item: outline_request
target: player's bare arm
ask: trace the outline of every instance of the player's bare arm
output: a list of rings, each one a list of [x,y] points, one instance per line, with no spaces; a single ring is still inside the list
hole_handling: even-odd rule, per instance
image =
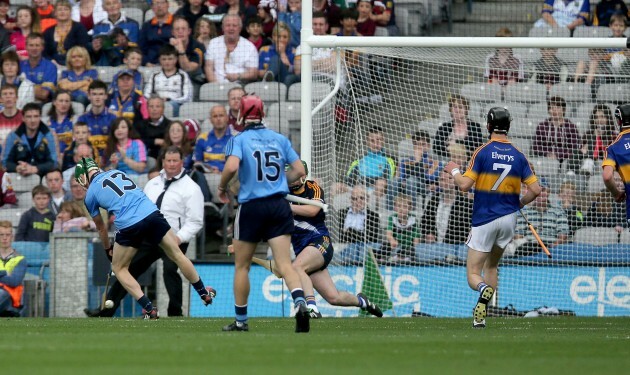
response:
[[[222,203],[229,203],[228,188],[228,184],[236,174],[239,167],[240,160],[237,156],[230,155],[227,160],[222,173],[220,182],[218,186],[218,196]]]
[[[536,182],[529,184],[527,188],[527,191],[520,200],[520,207],[522,208],[536,199],[537,196],[541,193],[542,189],[539,183],[536,180]]]
[[[459,166],[455,163],[450,160],[444,168],[444,172],[452,175],[454,180],[456,184],[463,192],[467,192],[471,189],[474,184],[474,180],[468,177],[463,176]]]
[[[616,202],[621,202],[625,201],[625,191],[620,191],[618,188],[616,183],[614,179],[614,167],[607,165],[603,167],[603,171],[602,175],[604,183],[607,189],[613,196]]]

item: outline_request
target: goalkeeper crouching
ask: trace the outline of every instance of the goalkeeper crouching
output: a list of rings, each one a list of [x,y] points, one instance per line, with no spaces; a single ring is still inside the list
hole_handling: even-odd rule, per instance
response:
[[[334,252],[328,229],[325,223],[325,214],[321,208],[315,205],[301,204],[291,202],[291,209],[294,215],[295,228],[291,240],[296,257],[292,264],[294,269],[299,275],[305,295],[311,318],[321,318],[322,316],[317,307],[314,295],[314,288],[330,304],[336,306],[356,306],[378,317],[384,316],[381,309],[369,300],[367,296],[362,293],[356,295],[343,291],[338,291],[327,269],[328,265],[332,259]],[[290,194],[304,198],[324,202],[324,192],[315,181],[307,180],[308,168],[306,162],[302,161],[306,175],[289,185]]]

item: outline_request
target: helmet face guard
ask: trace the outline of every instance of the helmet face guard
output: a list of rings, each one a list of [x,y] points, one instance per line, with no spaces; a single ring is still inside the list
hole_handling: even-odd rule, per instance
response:
[[[82,158],[82,160],[76,165],[74,175],[75,180],[79,183],[82,187],[87,188],[89,181],[89,172],[93,170],[99,170],[99,168],[94,160],[90,158]]]
[[[301,177],[300,178],[299,180],[289,184],[289,189],[291,192],[295,192],[300,190],[305,184],[306,183],[309,172],[307,163],[303,160],[301,160],[301,162],[305,170],[305,176]],[[291,165],[287,164],[285,168],[285,172],[291,169]]]

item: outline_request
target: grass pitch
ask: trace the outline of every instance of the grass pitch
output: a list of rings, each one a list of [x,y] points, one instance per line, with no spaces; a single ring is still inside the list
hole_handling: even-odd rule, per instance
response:
[[[231,321],[227,319],[187,319],[164,318],[149,322],[137,319],[0,319],[0,351],[2,358],[2,372],[9,374],[230,374],[379,374],[383,375],[414,374],[623,374],[630,368],[630,318],[488,318],[488,329],[478,330],[471,329],[471,319],[404,318],[396,319],[353,318],[347,319],[327,318],[311,322],[311,334],[294,334],[294,319],[250,319],[250,332],[220,332],[221,327]]]

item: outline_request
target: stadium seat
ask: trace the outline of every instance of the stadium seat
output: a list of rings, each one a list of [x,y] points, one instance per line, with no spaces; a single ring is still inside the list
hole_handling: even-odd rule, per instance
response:
[[[514,55],[517,55],[521,57],[522,61],[526,64],[530,64],[534,62],[539,60],[541,57],[540,49],[538,48],[514,48]]]
[[[542,102],[531,105],[528,111],[527,118],[529,125],[533,127],[534,131],[538,124],[548,118],[549,116],[546,102]]]
[[[284,102],[286,98],[287,94],[287,90],[286,86],[282,83],[278,82],[254,82],[246,85],[244,90],[248,93],[253,93],[259,96],[267,105],[271,102]]]
[[[206,83],[202,85],[200,89],[199,100],[202,101],[227,102],[228,98],[228,92],[231,88],[236,87],[242,87],[237,83],[231,82],[229,83]]]
[[[311,90],[312,96],[312,100],[318,103],[324,99],[332,90],[332,87],[328,83],[318,82],[313,82]],[[287,101],[301,101],[301,83],[298,82],[292,85],[288,88],[288,92]]]
[[[560,164],[558,160],[552,158],[542,157],[533,157],[535,158],[530,158],[530,162],[532,166],[535,170],[535,174],[541,176],[557,176],[560,171]]]
[[[527,109],[526,105],[520,103],[510,102],[511,103],[503,102],[493,103],[487,104],[484,108],[483,113],[488,113],[490,109],[494,107],[498,107],[507,108],[511,115],[513,120],[518,119],[525,119],[527,115]],[[510,134],[512,134],[512,127],[510,127]]]
[[[511,143],[524,153],[526,156],[530,154],[529,153],[531,146],[531,140],[526,138],[514,137],[510,137],[510,139]]]
[[[487,102],[496,102],[501,101],[502,92],[500,84],[476,83],[466,84],[462,86],[460,94],[470,101]]]
[[[351,192],[349,191],[347,192],[334,195],[330,195],[330,202],[331,206],[338,210],[342,209],[349,206],[350,204],[350,198]]]
[[[148,173],[141,173],[143,174],[133,175],[132,178],[137,185],[142,190],[148,181]]]
[[[470,120],[475,122],[482,123],[485,121],[485,116],[487,113],[482,112],[482,105],[477,102],[470,102],[469,113],[468,111],[468,116]],[[451,122],[451,114],[449,108],[449,103],[445,103],[440,106],[439,111],[438,119],[442,122]]]
[[[588,244],[596,246],[600,246],[614,244],[618,244],[620,235],[614,228],[596,227],[586,227],[577,229],[574,235],[574,243]]]
[[[428,119],[420,122],[417,130],[422,130],[427,131],[431,138],[434,138],[435,134],[436,134],[438,129],[442,124],[444,122],[439,119]]]
[[[573,33],[573,38],[607,38],[611,36],[611,32],[609,27],[591,26],[578,26]]]
[[[598,173],[591,176],[588,181],[588,185],[587,189],[588,193],[598,193],[606,189],[602,176]]]
[[[17,193],[17,204],[16,208],[19,208],[23,210],[27,210],[33,207],[32,194],[32,192],[24,192],[20,193]]]
[[[389,33],[386,27],[381,27],[377,26],[375,32],[374,36],[389,36]]]
[[[140,66],[138,69],[143,76],[145,83],[148,82],[154,72],[158,72],[160,69],[160,67],[150,67]]]
[[[16,193],[26,192],[30,193],[35,186],[40,184],[41,178],[37,175],[32,175],[24,177],[16,173],[9,173],[9,177],[11,178],[13,188]]]
[[[558,96],[564,98],[568,102],[591,102],[591,85],[585,83],[563,82],[552,86],[550,90],[549,97]]]
[[[285,119],[288,121],[300,121],[301,117],[301,110],[299,102],[289,102],[285,103],[272,103],[268,108],[266,112],[267,116],[272,118]]]
[[[218,197],[217,193],[217,189],[219,185],[221,176],[220,174],[210,173],[204,173],[204,176],[208,185],[208,187],[213,196],[213,202],[216,203],[221,203]]]
[[[282,134],[288,137],[290,128],[289,124],[289,120],[286,118],[282,118],[267,116],[264,120],[264,124],[270,129]]]
[[[98,75],[99,75],[99,79],[108,84],[112,82],[114,76],[118,71],[122,70],[122,67],[112,67],[105,66],[101,67],[97,67]]]
[[[580,134],[583,135],[589,128],[589,117],[571,116],[573,117],[569,117],[569,120],[574,124],[575,124]]]
[[[526,118],[514,118],[510,128],[509,135],[511,137],[533,138],[535,134],[537,123],[532,122]]]
[[[619,242],[623,244],[630,244],[630,231],[626,229],[622,231],[619,240]]]
[[[568,64],[571,63],[576,63],[581,60],[588,61],[589,59],[588,54],[588,50],[585,48],[560,48],[558,51],[557,57],[561,60]]]
[[[144,15],[141,9],[137,8],[122,8],[121,11],[123,12],[125,16],[134,20],[138,22],[140,27],[144,21]]]
[[[186,119],[193,118],[202,121],[210,118],[210,109],[215,106],[222,104],[211,102],[189,102],[183,104],[180,109],[179,117]]]
[[[563,28],[541,27],[534,27],[530,29],[528,37],[533,38],[555,37],[566,38],[571,37],[570,32],[567,28]]]
[[[505,101],[509,102],[530,103],[535,103],[544,102],[546,99],[546,89],[545,85],[536,83],[517,83],[515,84],[511,84],[507,86],[505,94]]]
[[[598,90],[597,97],[597,102],[612,103],[626,103],[630,101],[630,86],[627,84],[601,84]]]
[[[18,226],[20,219],[21,215],[23,214],[24,210],[20,208],[2,208],[0,211],[0,220],[7,220],[11,222],[14,228]]]
[[[407,138],[399,142],[397,150],[398,150],[398,155],[399,159],[411,157],[414,155],[413,148],[413,144],[411,139]]]
[[[72,107],[74,112],[77,117],[85,112],[85,106],[81,103],[73,101],[72,103]]]

